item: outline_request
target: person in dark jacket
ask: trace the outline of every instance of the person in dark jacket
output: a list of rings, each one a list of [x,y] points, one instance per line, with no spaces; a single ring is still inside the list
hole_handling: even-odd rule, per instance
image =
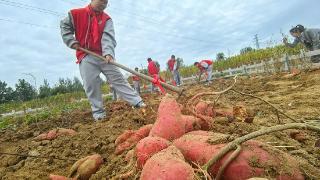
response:
[[[312,28],[308,29],[301,25],[297,25],[290,30],[290,34],[295,38],[293,42],[294,43],[288,43],[288,39],[286,38],[283,39],[284,44],[288,47],[294,47],[300,43],[304,45],[309,51],[312,51],[320,49],[320,29]],[[317,56],[313,56],[311,59],[312,62],[316,63],[320,61],[320,57],[319,55]]]

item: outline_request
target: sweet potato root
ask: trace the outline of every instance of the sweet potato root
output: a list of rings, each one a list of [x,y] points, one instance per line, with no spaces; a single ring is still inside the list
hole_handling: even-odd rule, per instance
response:
[[[126,131],[121,135],[117,138],[115,142],[116,146],[115,154],[117,155],[121,154],[125,151],[128,150],[135,145],[142,139],[148,136],[153,125],[152,124],[141,127],[140,129],[139,129],[135,131]]]
[[[262,143],[257,141],[248,141],[242,145],[242,150],[235,160],[231,162],[225,170],[222,178],[231,180],[235,179],[239,180],[270,175],[274,176],[273,178],[289,180],[290,179],[298,179],[296,180],[304,179],[295,160],[287,154]],[[180,149],[187,161],[196,163],[203,165],[211,159],[221,148],[225,146],[224,142],[226,137],[221,134],[217,134],[208,136],[203,132],[198,131],[198,135],[188,134],[174,141],[174,145],[179,149]],[[219,169],[232,153],[230,152],[208,170],[212,177],[216,176]]]
[[[50,174],[49,177],[50,180],[77,180],[74,178],[69,178],[62,176]]]
[[[221,117],[227,117],[229,119],[233,119],[234,118],[233,115],[233,109],[216,109],[216,116]]]
[[[215,117],[216,116],[216,112],[215,112],[214,108],[205,102],[202,101],[198,103],[195,107],[195,109],[196,113],[207,116],[211,117]]]
[[[231,120],[233,120],[233,110],[231,109],[222,109],[210,106],[210,105],[205,102],[201,101],[195,107],[196,114],[197,113],[205,116],[212,117],[226,117]]]
[[[150,136],[154,136],[161,137],[168,140],[173,140],[178,138],[185,134],[186,124],[186,123],[182,118],[181,111],[179,105],[174,98],[169,95],[166,95],[162,100],[159,106],[157,119],[153,127],[150,132]]]
[[[137,160],[137,164],[139,169],[142,169],[147,160],[155,154],[162,150],[167,148],[170,144],[170,142],[165,139],[158,137],[147,137],[143,139],[137,144],[136,149],[136,151],[135,149]]]
[[[253,111],[254,110],[248,109],[243,105],[239,105],[235,106],[231,109],[232,108],[226,109],[213,107],[208,104],[205,102],[202,101],[198,103],[195,108],[196,113],[206,116],[213,117],[226,117],[231,121],[236,120],[249,123],[252,123],[255,115]]]
[[[303,142],[307,140],[308,139],[306,134],[300,131],[295,131],[297,130],[290,132],[290,136],[291,138],[296,140],[300,142]]]
[[[81,159],[76,162],[71,168],[69,177],[75,177],[76,179],[87,180],[95,173],[97,172],[100,167],[103,163],[103,159],[100,155],[96,154],[95,155],[89,156]]]
[[[150,125],[146,125],[137,130],[136,133],[137,134],[144,138],[145,136],[146,138],[149,134],[153,126],[153,124],[148,124]]]
[[[185,125],[185,132],[190,132],[195,130],[199,130],[201,128],[200,124],[198,120],[199,119],[193,116],[182,115],[182,119],[185,123],[186,127]]]
[[[178,179],[189,180],[193,180],[194,178],[194,173],[192,168],[189,164],[184,161],[184,158],[180,151],[175,147],[171,146],[166,149],[165,149],[151,157],[146,163],[142,171],[142,173],[140,179],[143,180],[152,180],[157,179],[174,180]]]
[[[57,128],[59,129],[56,129],[52,130],[47,133],[40,134],[40,135],[34,138],[34,140],[38,141],[47,140],[53,140],[60,136],[72,136],[76,134],[76,131],[75,131],[71,129]]]
[[[202,101],[198,103],[195,107],[195,108],[196,113],[203,114],[201,115],[206,115],[207,110],[208,106],[208,104]]]
[[[122,143],[124,142],[130,137],[134,134],[135,134],[135,131],[131,130],[128,130],[126,131],[118,137],[115,141],[115,145],[117,146]]]

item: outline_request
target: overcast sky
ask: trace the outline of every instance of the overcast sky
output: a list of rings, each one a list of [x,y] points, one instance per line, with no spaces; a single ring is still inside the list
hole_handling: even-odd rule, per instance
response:
[[[116,49],[116,57],[117,61],[132,68],[146,66],[146,57],[151,57],[160,62],[161,66],[165,68],[165,63],[172,54],[183,58],[187,65],[203,58],[215,59],[217,52],[224,52],[226,56],[237,54],[241,48],[248,46],[255,47],[253,39],[256,33],[259,37],[260,45],[264,47],[271,44],[270,42],[280,42],[281,38],[280,30],[287,33],[291,26],[301,23],[307,27],[320,27],[320,0],[314,0],[226,0],[181,0],[177,1],[169,0],[109,0],[109,7],[105,10],[114,20],[118,45]],[[50,85],[56,83],[59,77],[67,78],[80,77],[78,67],[75,63],[75,56],[73,51],[69,49],[63,44],[60,36],[59,23],[69,10],[73,8],[85,6],[89,1],[83,0],[0,0],[0,80],[6,82],[13,87],[17,80],[23,78],[33,84],[33,79],[24,73],[30,73],[36,77],[37,85],[42,84],[43,79],[48,79]]]

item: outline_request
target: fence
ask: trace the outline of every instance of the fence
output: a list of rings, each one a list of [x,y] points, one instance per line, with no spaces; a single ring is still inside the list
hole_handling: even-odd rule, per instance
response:
[[[311,63],[310,58],[313,56],[320,55],[320,50],[318,50],[306,52],[302,49],[299,55],[295,55],[289,56],[285,54],[280,58],[272,58],[268,60],[263,61],[259,63],[255,63],[250,65],[243,65],[239,67],[235,68],[230,68],[226,70],[222,71],[214,71],[212,76],[215,78],[220,77],[226,77],[224,78],[231,77],[237,75],[246,75],[266,73],[270,74],[280,72],[291,72],[292,68],[299,69],[307,69],[318,68],[320,67],[320,63]],[[183,83],[186,84],[191,84],[199,77],[195,76],[190,76],[192,77],[182,78]]]
[[[320,67],[320,63],[311,63],[309,59],[313,56],[318,55],[320,55],[320,50],[306,52],[302,50],[300,54],[298,55],[289,56],[285,54],[283,57],[277,59],[273,58],[272,59],[249,65],[243,65],[240,67],[232,69],[230,68],[221,72],[215,71],[213,74],[214,77],[222,76],[224,77],[228,77],[236,75],[247,75],[254,74],[267,73],[272,74],[270,73],[285,72],[291,72],[292,68],[301,69],[308,69]]]

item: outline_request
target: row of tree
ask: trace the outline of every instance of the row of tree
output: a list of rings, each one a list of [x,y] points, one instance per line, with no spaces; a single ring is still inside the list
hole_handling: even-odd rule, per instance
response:
[[[83,91],[83,86],[80,80],[76,77],[72,80],[68,78],[66,79],[60,78],[57,84],[55,84],[52,88],[49,84],[47,80],[44,80],[43,84],[38,89],[32,85],[24,79],[19,79],[17,83],[15,85],[15,89],[12,89],[14,88],[8,86],[6,82],[4,82],[0,81],[0,104],[15,101],[27,101],[38,98],[43,98],[51,96],[54,96],[58,94],[63,94],[67,93]]]
[[[256,50],[251,47],[246,47],[240,50],[240,55],[243,55],[253,51],[254,51]],[[224,53],[223,52],[219,52],[218,54],[217,52],[216,59],[218,61],[226,60],[228,58],[226,58]]]

